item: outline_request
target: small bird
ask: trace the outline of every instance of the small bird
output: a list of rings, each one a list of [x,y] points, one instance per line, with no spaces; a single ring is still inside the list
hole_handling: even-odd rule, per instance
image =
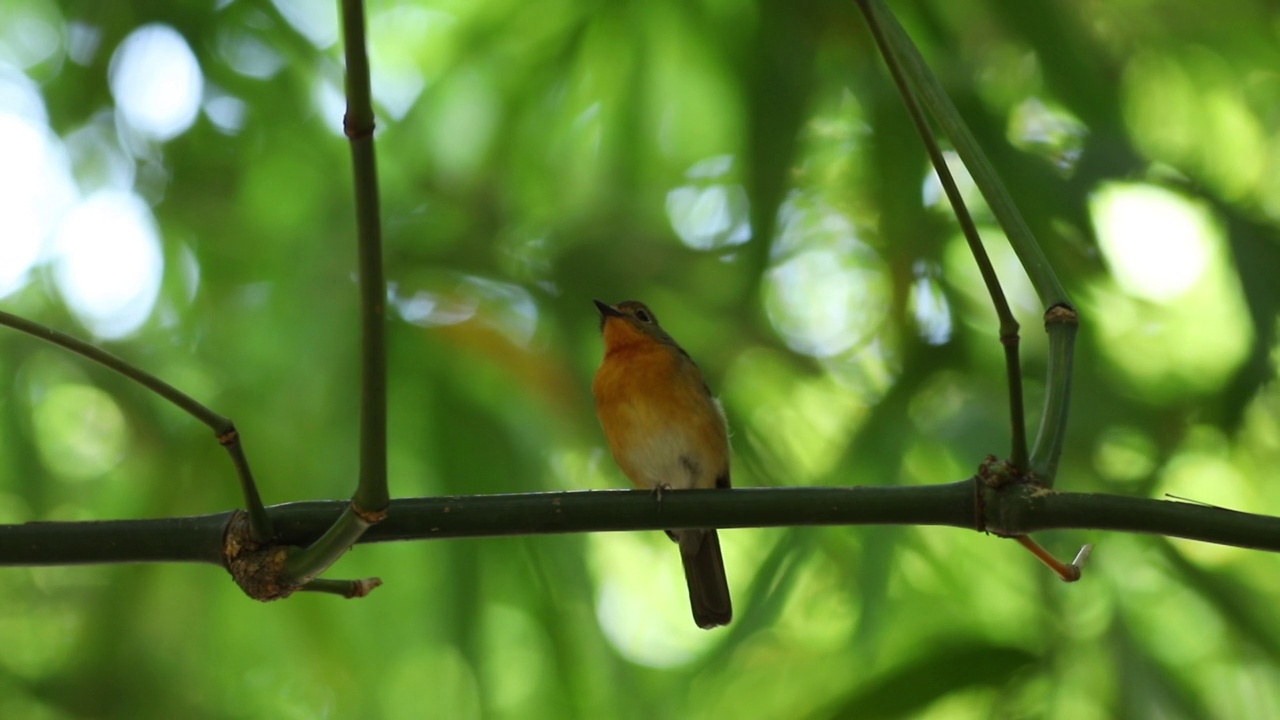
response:
[[[615,306],[594,300],[600,314],[605,353],[593,383],[596,410],[616,462],[635,486],[656,491],[730,487],[728,428],[723,409],[711,393],[694,361],[659,325],[655,314],[640,301],[624,301]],[[718,536],[714,529],[667,530],[668,535],[679,545],[695,623],[704,630],[731,622],[732,606]]]

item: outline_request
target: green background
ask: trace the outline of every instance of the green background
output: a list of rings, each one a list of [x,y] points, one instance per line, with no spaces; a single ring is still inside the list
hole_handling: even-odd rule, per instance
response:
[[[592,298],[645,300],[701,366],[728,409],[738,486],[940,483],[968,477],[987,453],[1008,453],[1007,407],[996,321],[949,210],[933,201],[928,164],[853,2],[490,2],[371,2],[369,23],[388,280],[391,490],[394,497],[623,487],[594,419],[589,384],[601,350]],[[1083,582],[1066,586],[1012,543],[950,528],[858,528],[727,530],[721,536],[738,614],[729,628],[703,633],[690,622],[676,550],[659,532],[444,541],[356,548],[329,576],[382,576],[386,585],[359,602],[305,594],[265,606],[245,598],[221,570],[198,565],[0,569],[0,717],[990,718],[1273,717],[1280,713],[1280,575],[1273,555],[1148,537],[1064,531],[1039,538],[1061,558],[1096,542]],[[1167,493],[1253,512],[1279,513],[1280,395],[1272,380],[1280,286],[1280,13],[1268,1],[956,2],[892,3],[1013,193],[1082,313],[1073,414],[1058,487],[1161,498]],[[104,188],[137,194],[154,218],[164,264],[158,294],[141,328],[103,345],[236,420],[267,503],[346,496],[355,488],[358,340],[349,149],[340,132],[342,72],[336,9],[327,3],[6,2],[0,9],[0,81],[33,89],[81,196]],[[155,517],[222,511],[239,505],[232,467],[205,427],[124,380],[31,338],[0,330],[0,522]],[[116,48],[141,25],[173,27],[197,58],[205,87],[201,114],[175,138],[138,138],[120,113],[108,79]],[[1037,418],[1045,368],[1041,310],[985,207],[974,210],[1023,328],[1029,416]],[[50,239],[38,263],[0,301],[3,309],[92,339],[95,327],[64,294]],[[1101,241],[1103,206],[1117,195],[1142,208],[1127,228],[1193,227],[1191,280],[1151,290],[1170,257],[1162,236]],[[86,29],[97,39],[92,52],[70,52]]]

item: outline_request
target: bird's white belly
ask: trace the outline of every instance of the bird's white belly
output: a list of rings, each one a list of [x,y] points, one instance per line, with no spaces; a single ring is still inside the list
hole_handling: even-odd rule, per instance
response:
[[[686,489],[698,485],[698,478],[707,470],[705,461],[687,434],[675,427],[669,426],[659,431],[630,444],[627,460],[640,477],[634,478],[652,488],[660,485],[675,489]],[[703,486],[711,484],[703,482]]]

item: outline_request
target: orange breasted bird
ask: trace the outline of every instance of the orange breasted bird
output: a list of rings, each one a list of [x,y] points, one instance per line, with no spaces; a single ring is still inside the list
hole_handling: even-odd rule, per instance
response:
[[[730,487],[728,427],[721,405],[711,393],[694,361],[659,325],[654,313],[639,301],[626,301],[614,306],[594,300],[600,314],[605,353],[592,385],[597,413],[615,461],[636,487],[658,491]],[[683,529],[666,531],[679,546],[695,622],[705,629],[730,623],[732,607],[718,536],[714,529]]]

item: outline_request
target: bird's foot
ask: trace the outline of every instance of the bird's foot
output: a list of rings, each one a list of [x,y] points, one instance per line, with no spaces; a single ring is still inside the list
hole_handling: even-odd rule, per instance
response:
[[[652,491],[656,501],[661,504],[664,492],[670,491],[672,488],[670,484],[664,483],[656,484]]]

